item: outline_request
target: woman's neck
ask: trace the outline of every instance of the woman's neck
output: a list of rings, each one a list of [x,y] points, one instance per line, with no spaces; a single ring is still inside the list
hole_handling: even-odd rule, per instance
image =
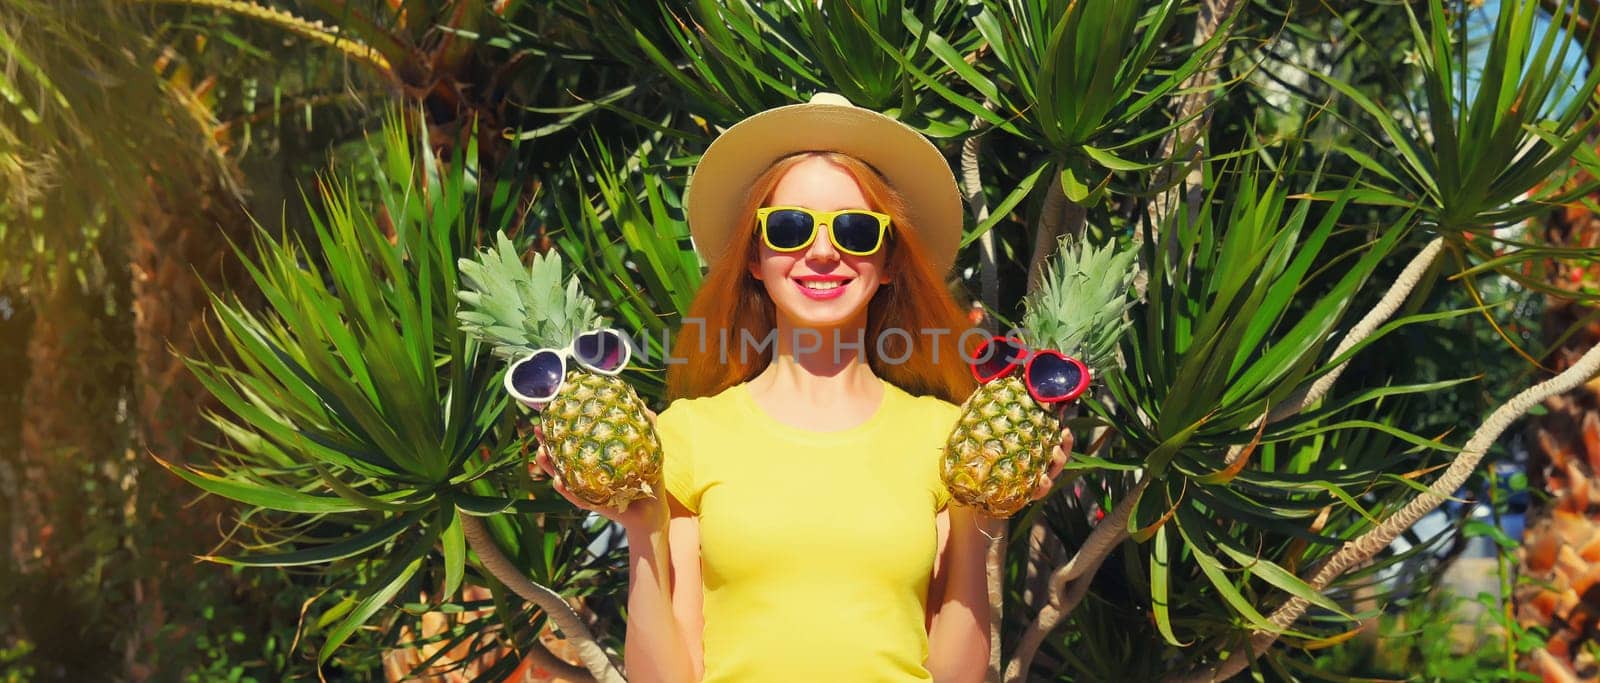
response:
[[[764,370],[749,382],[749,391],[758,404],[779,419],[799,427],[826,431],[847,428],[871,415],[882,400],[883,385],[866,360],[865,331],[862,327],[838,331],[779,327],[773,359]]]

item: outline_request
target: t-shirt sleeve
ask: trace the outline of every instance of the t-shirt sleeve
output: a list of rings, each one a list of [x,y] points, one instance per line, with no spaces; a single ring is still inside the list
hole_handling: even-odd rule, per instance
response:
[[[675,401],[658,414],[655,425],[662,449],[662,462],[663,484],[669,494],[692,512],[699,514],[700,492],[694,475],[693,454],[690,439],[690,430],[687,425],[689,408],[681,398]]]
[[[932,487],[935,499],[935,511],[942,511],[947,507],[951,499],[949,491],[943,480],[942,467],[945,454],[945,446],[961,412],[960,407],[941,400],[936,400],[935,405],[938,409],[930,411],[931,415],[932,431],[935,436],[936,444],[932,470]]]

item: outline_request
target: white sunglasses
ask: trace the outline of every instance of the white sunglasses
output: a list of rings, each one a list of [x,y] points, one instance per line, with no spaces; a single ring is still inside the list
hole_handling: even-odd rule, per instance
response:
[[[504,387],[517,401],[536,409],[541,408],[556,396],[564,386],[568,357],[572,358],[582,367],[597,374],[615,376],[625,368],[631,358],[631,346],[624,334],[612,327],[580,333],[563,349],[538,349],[511,364],[504,376]]]

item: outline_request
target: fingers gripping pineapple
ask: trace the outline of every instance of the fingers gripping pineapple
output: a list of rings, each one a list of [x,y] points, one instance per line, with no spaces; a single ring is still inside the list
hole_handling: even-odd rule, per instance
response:
[[[1131,304],[1128,294],[1133,276],[1134,251],[1075,246],[1062,243],[1038,287],[1024,299],[1026,339],[994,336],[975,350],[972,370],[980,386],[963,404],[961,414],[949,438],[940,472],[953,498],[995,517],[1009,517],[1027,504],[1060,434],[1061,408],[1088,389],[1093,369],[1104,370],[1114,361],[1117,338],[1128,326],[1123,314]]]
[[[629,342],[619,331],[605,328],[592,300],[580,290],[575,278],[563,280],[561,258],[553,252],[535,256],[531,265],[524,268],[510,240],[501,233],[494,249],[482,250],[476,259],[460,259],[459,268],[467,289],[459,292],[461,329],[494,346],[494,352],[513,361],[505,376],[505,387],[517,400],[539,411],[544,442],[564,484],[574,494],[592,504],[622,510],[633,500],[654,495],[660,482],[661,447],[644,405],[632,388],[618,376],[630,358]]]

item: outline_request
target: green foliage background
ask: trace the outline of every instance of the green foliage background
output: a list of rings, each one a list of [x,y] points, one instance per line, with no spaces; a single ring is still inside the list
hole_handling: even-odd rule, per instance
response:
[[[1277,635],[1257,674],[1291,679],[1341,658],[1324,652],[1401,589],[1425,595],[1432,573],[1403,588],[1374,582],[1378,571],[1413,558],[1387,554],[1323,587],[1307,583],[1312,570],[1420,493],[1492,409],[1532,380],[1534,293],[1553,290],[1542,270],[1551,259],[1595,259],[1594,251],[1554,250],[1508,228],[1596,189],[1573,170],[1594,167],[1592,94],[1600,76],[1561,68],[1557,53],[1595,44],[1532,37],[1537,4],[1500,5],[1478,88],[1468,96],[1462,8],[1455,3],[1071,2],[1060,0],[578,3],[309,0],[260,7],[232,1],[171,0],[122,8],[135,73],[158,72],[153,94],[210,78],[204,111],[227,124],[227,146],[206,151],[237,165],[254,193],[255,239],[237,246],[251,286],[213,293],[216,352],[186,359],[218,406],[192,456],[166,459],[186,483],[230,501],[230,541],[172,597],[194,629],[172,633],[156,670],[197,678],[280,678],[318,671],[367,678],[424,611],[492,608],[492,618],[459,621],[434,641],[527,653],[547,615],[506,590],[463,539],[463,519],[483,519],[497,547],[532,579],[583,601],[599,644],[621,653],[626,554],[615,537],[527,477],[528,419],[496,390],[500,366],[454,326],[455,261],[504,228],[524,250],[559,250],[607,317],[650,340],[645,358],[657,359],[701,281],[681,207],[685,176],[715,132],[754,112],[832,90],[923,130],[948,152],[973,210],[950,286],[1001,322],[1016,319],[1028,278],[1058,239],[1139,245],[1143,296],[1119,351],[1125,367],[1085,402],[1077,453],[1054,496],[1012,520],[1012,539],[1038,529],[1045,542],[1007,547],[1001,656],[1029,680],[1144,680],[1220,666],[1255,632]],[[117,212],[64,213],[32,198],[3,205],[4,291],[31,305],[54,255],[118,253]],[[104,535],[80,539],[94,556],[123,557],[159,537],[119,511],[137,498],[113,474],[163,475],[124,433],[125,465],[73,462],[84,512]],[[146,142],[136,130],[93,139],[30,125],[17,98],[0,111],[0,140],[52,141],[60,159],[104,149],[131,156]],[[1062,622],[1023,648],[1046,599],[1040,578],[1094,538],[1106,540]],[[103,599],[161,568],[90,567],[62,588],[84,606],[72,625],[114,625]],[[14,605],[22,630],[0,632],[0,670],[38,676],[61,657]],[[143,190],[140,162],[108,154],[107,206]],[[110,301],[112,325],[130,323],[114,276],[83,268],[85,287]],[[625,375],[659,410],[664,378],[658,359]],[[1347,353],[1348,330],[1386,299],[1399,308]],[[1315,606],[1286,630],[1269,617],[1292,597]],[[1409,296],[1391,284],[1420,253],[1424,274]],[[3,581],[24,606],[44,577]],[[462,584],[489,588],[489,604],[457,603]],[[73,85],[88,51],[47,76]],[[494,681],[520,663],[513,655],[477,674]],[[1553,107],[1522,106],[1570,90],[1584,94]],[[22,3],[7,19],[62,16]],[[1323,377],[1339,378],[1319,400],[1299,401]],[[1584,5],[1555,3],[1559,27]],[[59,186],[39,195],[78,210]],[[39,145],[0,148],[25,162]],[[118,634],[79,632],[81,638],[114,644]],[[185,72],[152,70],[164,58]]]

